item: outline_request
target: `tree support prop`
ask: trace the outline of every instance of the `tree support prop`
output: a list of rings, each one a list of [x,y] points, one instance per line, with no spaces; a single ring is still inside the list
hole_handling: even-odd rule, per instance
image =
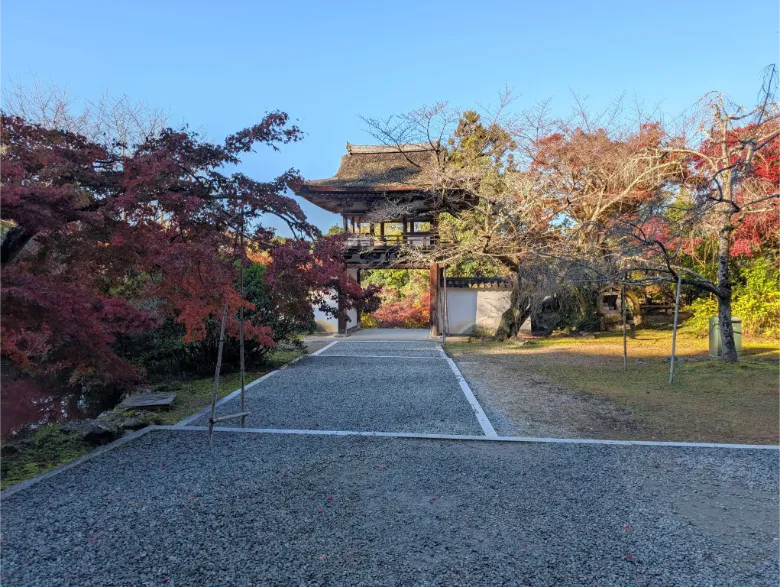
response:
[[[248,411],[243,411],[237,413],[216,417],[210,419],[210,424],[212,425],[217,422],[228,420],[241,417],[243,419],[251,413]]]

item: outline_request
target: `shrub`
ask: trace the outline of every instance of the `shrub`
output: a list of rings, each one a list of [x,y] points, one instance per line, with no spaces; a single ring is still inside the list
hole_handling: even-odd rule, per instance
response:
[[[697,298],[689,307],[692,315],[689,319],[685,321],[685,327],[690,329],[696,336],[707,336],[709,331],[709,321],[710,317],[716,316],[718,311],[718,305],[717,300],[713,297]]]
[[[745,284],[739,287],[732,306],[734,315],[742,318],[743,333],[750,335],[777,336],[780,332],[778,325],[778,318],[780,314],[780,289],[778,285],[779,272],[777,268],[765,258],[758,258],[741,271],[740,275],[745,280]]]
[[[777,336],[780,332],[778,321],[780,314],[780,287],[778,283],[780,273],[775,265],[765,258],[757,258],[739,272],[739,276],[744,283],[736,285],[733,290],[732,311],[733,316],[741,318],[743,333],[752,336]],[[693,315],[685,323],[696,335],[704,336],[708,335],[709,317],[717,316],[718,304],[714,297],[696,299],[690,306]]]

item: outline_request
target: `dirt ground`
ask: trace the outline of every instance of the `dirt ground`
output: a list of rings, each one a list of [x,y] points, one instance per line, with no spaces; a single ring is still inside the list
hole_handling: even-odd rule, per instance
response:
[[[631,412],[607,400],[572,390],[551,381],[542,373],[518,368],[517,359],[511,356],[473,355],[464,352],[457,360],[458,366],[485,410],[495,429],[501,435],[512,435],[545,437],[622,439],[635,437],[639,431],[648,439],[655,439],[655,432],[644,423],[637,421]]]
[[[677,364],[674,385],[668,385],[671,332],[641,329],[628,339],[628,371],[623,370],[621,334],[600,333],[596,338],[565,336],[508,343],[485,343],[478,341],[454,340],[447,345],[447,351],[456,361],[499,434],[531,436],[772,444],[778,444],[778,345],[776,341],[745,341],[743,359],[736,365],[708,359],[705,341],[682,332],[678,339],[678,355],[684,360]]]

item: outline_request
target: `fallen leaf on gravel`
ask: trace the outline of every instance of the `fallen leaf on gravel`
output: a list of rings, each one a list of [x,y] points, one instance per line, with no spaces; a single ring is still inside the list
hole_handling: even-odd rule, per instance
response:
[[[435,502],[438,498],[438,496],[433,496],[435,497],[432,497],[430,501],[433,502]]]
[[[375,468],[382,470],[383,470],[387,467],[384,465],[379,465]]]
[[[628,525],[625,525],[625,531],[631,531],[632,528],[631,528],[630,524],[626,524]]]
[[[329,496],[328,498],[327,496],[327,501],[333,501],[333,497]]]
[[[325,561],[326,559],[327,558],[323,555],[318,557],[320,561]]]
[[[322,508],[317,508],[317,513],[323,513],[324,511],[324,509]]]

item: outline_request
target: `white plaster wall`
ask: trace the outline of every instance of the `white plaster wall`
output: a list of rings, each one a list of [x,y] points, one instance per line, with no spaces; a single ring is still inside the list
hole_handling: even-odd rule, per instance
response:
[[[477,301],[476,324],[478,328],[486,330],[493,331],[499,326],[502,314],[510,307],[511,290],[477,290]]]
[[[320,331],[332,333],[338,332],[338,320],[335,318],[326,314],[318,309],[317,307],[313,307],[314,319],[317,326]],[[351,329],[359,325],[357,321],[357,309],[351,309],[346,313],[350,320],[347,324],[347,329]],[[338,303],[333,293],[333,298],[329,301],[334,306]],[[356,277],[356,270],[352,269],[347,269],[353,277]]]
[[[359,324],[357,320],[357,309],[351,309],[347,311],[347,315],[349,319],[347,323],[347,330],[353,329],[356,325],[359,329]]]
[[[448,288],[447,293],[447,306],[448,332],[451,334],[465,334],[471,332],[476,325],[478,291],[473,289],[461,288]],[[443,310],[440,303],[440,311],[444,311]]]
[[[336,318],[328,316],[315,307],[314,310],[314,319],[319,330],[326,332],[338,332],[338,322]]]
[[[510,307],[511,291],[507,290],[463,288],[448,288],[447,295],[448,332],[453,335],[471,333],[475,327],[489,331],[495,330],[498,326],[503,312]],[[522,328],[530,331],[530,320]]]

